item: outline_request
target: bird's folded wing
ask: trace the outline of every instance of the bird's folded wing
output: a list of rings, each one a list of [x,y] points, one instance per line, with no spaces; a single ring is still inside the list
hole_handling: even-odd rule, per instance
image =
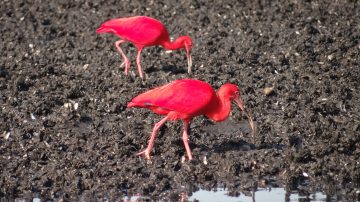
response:
[[[153,43],[156,43],[159,38],[163,33],[163,32],[167,33],[166,28],[159,22],[153,19],[145,17],[140,17],[134,18],[126,18],[116,19],[113,21],[109,21],[109,26],[113,27],[117,34],[118,34],[123,38],[137,44],[149,45]]]
[[[213,99],[216,94],[212,88],[207,84],[203,82],[193,82],[193,80],[179,80],[164,86],[151,90],[139,95],[131,101],[139,106],[144,107],[154,106],[152,107],[160,107],[170,111],[174,111],[186,114],[196,114],[201,112],[209,103]]]

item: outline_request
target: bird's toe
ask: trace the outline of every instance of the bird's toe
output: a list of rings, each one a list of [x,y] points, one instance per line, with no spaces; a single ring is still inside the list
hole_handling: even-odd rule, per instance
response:
[[[150,153],[147,149],[143,151],[136,154],[139,156],[141,155],[145,157],[145,158],[150,160],[151,158]]]

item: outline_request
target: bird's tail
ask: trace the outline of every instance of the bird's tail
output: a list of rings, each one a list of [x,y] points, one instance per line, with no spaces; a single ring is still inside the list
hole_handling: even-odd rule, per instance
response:
[[[96,33],[100,34],[98,33],[106,33],[110,31],[108,28],[102,25],[102,26],[97,29],[96,32]]]
[[[133,102],[129,102],[127,106],[129,108],[138,106],[137,105],[137,104]]]
[[[117,32],[122,29],[121,28],[121,27],[124,21],[125,20],[119,19],[112,19],[107,21],[102,24],[101,25],[96,31],[98,33],[112,33]]]

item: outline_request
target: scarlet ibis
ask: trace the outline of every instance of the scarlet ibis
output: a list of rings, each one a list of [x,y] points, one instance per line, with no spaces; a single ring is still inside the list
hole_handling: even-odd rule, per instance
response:
[[[127,107],[134,107],[147,108],[158,114],[166,116],[162,120],[155,124],[149,143],[146,149],[137,155],[143,155],[148,159],[150,159],[150,154],[154,140],[159,129],[167,120],[173,120],[173,121],[181,119],[184,123],[183,134],[182,138],[187,154],[189,160],[192,160],[192,154],[188,142],[188,129],[189,123],[195,116],[204,115],[214,121],[219,122],[228,118],[231,108],[231,102],[234,101],[238,106],[242,110],[246,113],[253,131],[254,131],[254,127],[252,119],[245,110],[244,102],[241,100],[239,88],[235,85],[230,83],[223,85],[217,92],[207,83],[199,80],[187,79],[182,80],[177,80],[163,86],[150,90],[135,97],[128,103]]]
[[[182,36],[171,42],[168,32],[166,28],[162,23],[155,19],[149,17],[143,16],[135,16],[133,17],[128,17],[113,19],[105,22],[97,29],[96,33],[112,33],[116,35],[122,39],[115,42],[115,46],[122,56],[124,61],[121,66],[125,63],[125,74],[127,75],[129,70],[130,64],[128,59],[120,47],[120,43],[121,44],[128,41],[132,43],[137,47],[138,51],[136,60],[139,74],[140,77],[143,78],[142,68],[140,62],[140,55],[144,47],[158,45],[160,45],[169,50],[175,50],[183,48],[187,51],[186,52],[188,63],[188,73],[192,72],[191,71],[192,61],[190,52],[193,46],[192,39],[188,36]]]

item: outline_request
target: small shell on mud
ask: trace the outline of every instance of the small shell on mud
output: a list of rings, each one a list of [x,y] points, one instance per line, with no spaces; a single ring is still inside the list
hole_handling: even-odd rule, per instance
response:
[[[48,148],[50,148],[50,144],[45,141],[44,142],[45,146]]]
[[[64,103],[64,108],[66,109],[78,111],[77,110],[79,106],[79,103],[72,101],[68,102],[70,103]]]
[[[1,136],[2,137],[6,140],[9,138],[10,134],[10,132],[7,132],[5,130]]]
[[[273,94],[274,88],[275,87],[265,87],[263,90],[264,95],[266,95],[266,96],[271,94],[272,92]]]
[[[71,104],[72,103],[64,103],[64,108],[68,108],[66,109],[70,108]]]
[[[78,108],[78,103],[74,103],[73,107],[74,105],[74,110],[77,110]]]
[[[309,175],[305,172],[304,172],[301,174],[305,177],[309,177]]]
[[[36,120],[36,118],[33,113],[30,113],[30,117],[32,120]]]
[[[185,163],[186,162],[186,158],[187,157],[183,156],[181,158],[181,163]]]
[[[205,155],[203,159],[203,164],[206,165],[208,164],[207,157]]]

